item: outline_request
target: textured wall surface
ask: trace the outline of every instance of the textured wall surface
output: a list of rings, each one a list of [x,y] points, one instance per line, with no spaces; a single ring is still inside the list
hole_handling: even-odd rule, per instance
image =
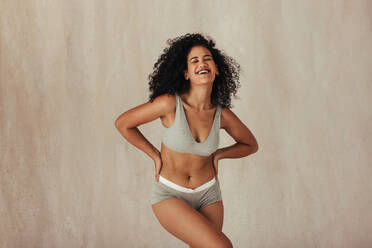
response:
[[[363,248],[372,247],[372,206],[372,109],[372,1],[321,1],[286,0],[280,1],[178,1],[168,0],[146,1],[42,1],[0,0],[0,246],[1,247],[90,247],[187,247],[184,243],[171,235],[158,223],[151,209],[149,196],[154,175],[154,164],[148,156],[124,140],[114,127],[114,120],[123,112],[148,100],[148,76],[167,39],[190,32],[202,32],[214,38],[218,46],[242,65],[241,86],[232,109],[256,136],[260,150],[253,155],[239,159],[227,159],[219,161],[221,189],[225,207],[224,232],[236,247],[331,248]],[[159,120],[139,127],[147,139],[160,149],[161,124]],[[221,130],[221,147],[233,144],[233,139]]]

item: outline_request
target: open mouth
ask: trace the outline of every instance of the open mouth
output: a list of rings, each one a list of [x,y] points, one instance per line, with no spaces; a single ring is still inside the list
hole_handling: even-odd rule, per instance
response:
[[[210,72],[210,70],[209,69],[205,69],[203,70],[202,70],[197,73],[199,75],[203,75],[211,73]]]

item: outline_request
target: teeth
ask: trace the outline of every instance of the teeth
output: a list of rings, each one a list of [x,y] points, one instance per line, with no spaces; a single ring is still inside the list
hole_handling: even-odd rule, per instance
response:
[[[208,70],[204,70],[202,71],[201,71],[197,74],[201,74],[208,73]]]

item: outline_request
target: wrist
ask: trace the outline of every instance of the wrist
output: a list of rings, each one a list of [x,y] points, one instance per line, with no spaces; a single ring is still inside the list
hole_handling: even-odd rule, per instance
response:
[[[222,158],[220,154],[221,154],[222,149],[217,149],[214,154],[213,157],[214,160],[220,160]]]

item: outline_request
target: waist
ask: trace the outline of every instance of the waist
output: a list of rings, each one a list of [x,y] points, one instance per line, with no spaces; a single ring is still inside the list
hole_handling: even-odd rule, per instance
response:
[[[216,184],[216,178],[214,177],[210,180],[200,185],[195,188],[188,188],[181,185],[175,183],[160,175],[159,178],[159,182],[160,182],[176,190],[183,192],[189,193],[198,192],[208,188],[214,184],[215,182]]]
[[[163,163],[159,175],[168,180],[180,186],[192,189],[194,189],[214,179],[215,177],[215,172],[211,163],[208,163],[199,168],[191,167],[184,164],[182,165],[174,165]]]

